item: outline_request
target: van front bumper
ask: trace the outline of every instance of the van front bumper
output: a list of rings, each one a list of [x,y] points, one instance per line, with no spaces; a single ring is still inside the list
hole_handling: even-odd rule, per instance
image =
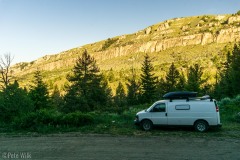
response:
[[[136,116],[134,122],[135,125],[140,125],[139,119],[138,116]]]
[[[138,120],[134,120],[134,124],[136,125],[140,125],[140,122]]]

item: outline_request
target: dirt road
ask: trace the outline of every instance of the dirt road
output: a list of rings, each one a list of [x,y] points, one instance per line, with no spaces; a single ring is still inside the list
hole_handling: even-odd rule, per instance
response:
[[[62,160],[152,160],[150,159],[159,160],[170,160],[174,159],[181,160],[203,159],[210,160],[235,160],[240,159],[240,139],[214,138],[206,138],[160,137],[139,137],[117,136],[116,137],[107,135],[84,135],[64,134],[62,135],[56,135],[36,137],[0,137],[0,159],[21,159]]]

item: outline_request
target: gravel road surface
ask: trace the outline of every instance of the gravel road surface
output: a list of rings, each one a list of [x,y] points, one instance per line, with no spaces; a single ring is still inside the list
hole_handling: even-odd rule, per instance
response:
[[[99,135],[88,135],[60,134],[58,135],[51,135],[32,137],[18,137],[4,136],[0,137],[0,159],[12,159],[61,160],[170,160],[174,159],[181,160],[190,160],[194,159],[205,160],[240,160],[240,139],[216,138],[198,138],[176,137],[142,137]]]

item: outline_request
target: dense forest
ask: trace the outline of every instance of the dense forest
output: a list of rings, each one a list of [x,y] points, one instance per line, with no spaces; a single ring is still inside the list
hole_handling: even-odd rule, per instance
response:
[[[18,81],[12,78],[8,69],[7,64],[11,61],[11,56],[5,56],[6,63],[1,63],[1,80],[0,103],[0,118],[1,124],[7,124],[11,126],[15,129],[30,129],[35,131],[40,126],[50,126],[54,127],[61,126],[72,126],[76,127],[94,123],[97,115],[101,114],[114,113],[120,115],[136,106],[147,104],[151,103],[162,98],[165,93],[175,91],[196,91],[200,95],[208,94],[226,105],[225,113],[229,109],[234,112],[232,119],[239,122],[240,118],[236,116],[240,109],[238,101],[240,100],[240,84],[240,45],[235,44],[232,50],[227,53],[225,62],[218,69],[218,73],[215,78],[216,82],[212,85],[207,84],[208,78],[203,77],[203,67],[197,63],[189,67],[186,72],[179,70],[172,62],[165,77],[159,77],[154,74],[154,68],[152,64],[152,57],[146,54],[142,63],[140,78],[136,76],[136,70],[132,67],[131,73],[126,82],[119,82],[114,95],[111,88],[108,84],[108,79],[100,70],[94,58],[90,56],[86,49],[77,59],[71,73],[67,75],[68,85],[65,86],[65,94],[62,94],[56,86],[53,93],[49,94],[48,86],[44,82],[40,71],[36,70],[34,74],[34,79],[31,86],[28,89],[19,87]]]

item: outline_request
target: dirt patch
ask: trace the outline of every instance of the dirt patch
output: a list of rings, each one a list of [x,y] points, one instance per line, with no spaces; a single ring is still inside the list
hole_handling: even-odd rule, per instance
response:
[[[33,137],[3,137],[5,136],[0,137],[0,159],[32,159],[51,160],[55,159],[64,160],[68,159],[71,160],[119,160],[129,159],[134,160],[167,159],[182,159],[186,160],[199,159],[207,159],[211,160],[224,159],[232,159],[230,160],[240,159],[240,154],[239,150],[240,146],[240,139],[212,138],[194,138],[172,137],[145,137],[123,136],[97,135],[66,134],[53,135]]]

